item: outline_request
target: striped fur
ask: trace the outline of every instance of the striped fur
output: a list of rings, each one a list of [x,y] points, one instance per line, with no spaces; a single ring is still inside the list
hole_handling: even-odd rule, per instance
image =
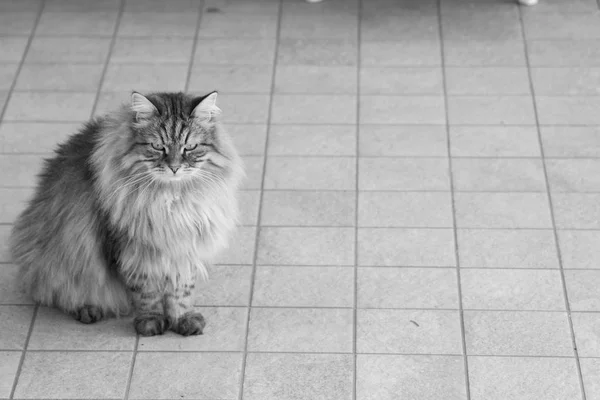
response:
[[[161,306],[158,312],[172,318],[171,325],[189,310],[176,309],[169,301],[182,293],[189,293],[196,276],[207,278],[207,267],[219,251],[224,249],[237,220],[236,192],[243,175],[242,162],[217,117],[219,110],[214,104],[215,95],[196,98],[180,93],[158,93],[136,98],[147,101],[148,112],[141,112],[135,100],[118,111],[90,122],[78,133],[59,146],[54,157],[46,161],[35,195],[14,225],[11,242],[12,258],[21,268],[22,283],[37,302],[79,315],[122,315],[128,313],[138,293],[155,293]],[[178,300],[176,304],[190,304]]]

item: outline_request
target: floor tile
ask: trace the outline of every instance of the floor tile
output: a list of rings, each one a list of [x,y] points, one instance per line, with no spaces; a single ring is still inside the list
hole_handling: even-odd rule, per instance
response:
[[[118,13],[116,9],[115,11],[73,12],[44,12],[41,17],[36,29],[36,36],[51,35],[94,35],[111,37],[113,33],[117,22]]]
[[[444,54],[446,66],[514,66],[526,66],[525,51],[524,46],[521,40],[466,40],[454,41],[444,40]]]
[[[16,378],[21,357],[21,352],[11,351],[12,352],[5,351],[7,352],[0,352],[0,396],[3,398],[10,398],[10,396],[15,378]]]
[[[26,203],[33,195],[33,188],[0,188],[0,223],[13,223],[19,214],[25,207]]]
[[[117,11],[120,5],[120,0],[46,0],[44,11],[54,12],[61,11],[59,12],[68,11],[104,11],[108,10]]]
[[[208,92],[212,90],[216,90],[227,93],[270,93],[271,88],[272,74],[271,68],[266,66],[250,65],[194,65],[191,74],[189,88],[191,90]],[[182,78],[185,79],[185,73]]]
[[[110,38],[58,37],[35,37],[31,43],[25,61],[27,63],[46,62],[65,63],[104,63],[108,54],[110,42]]]
[[[352,268],[344,267],[309,267],[305,266],[295,267],[264,267],[257,267],[254,286],[253,306],[314,307],[352,307],[354,295],[354,272]]]
[[[199,8],[198,2],[194,0],[172,0],[167,3],[161,0],[126,0],[125,3],[124,11],[129,12],[162,12],[166,13],[173,12],[196,12]]]
[[[454,356],[427,356],[383,355],[357,355],[357,399],[366,400],[394,400],[400,398],[430,400],[443,398],[450,400],[463,400],[467,398],[464,377],[463,358]]]
[[[600,117],[597,112],[600,107],[600,96],[592,96],[581,97],[583,96],[560,97],[538,96],[536,99],[540,124],[551,125],[596,125],[600,124]]]
[[[552,195],[552,197],[556,227],[560,229],[600,229],[600,194],[585,193],[558,193]]]
[[[600,180],[597,175],[600,165],[600,160],[590,159],[570,159],[554,160],[550,159],[545,161],[551,191],[552,190],[558,192],[600,192]]]
[[[441,68],[428,68],[424,67],[416,68],[392,68],[388,67],[380,68],[370,67],[372,68],[361,68],[360,75],[360,88],[361,94],[369,94],[380,95],[387,94],[420,95],[443,94],[442,72]]]
[[[402,310],[383,310],[368,309],[358,310],[357,319],[357,352],[362,353],[373,353],[428,354],[451,354],[460,355],[462,351],[462,341],[460,323],[459,311]]]
[[[333,155],[352,156],[356,156],[356,128],[348,125],[274,125],[270,127],[268,151],[269,155],[295,155],[318,156]]]
[[[94,111],[94,116],[102,116],[108,113],[113,112],[117,109],[120,104],[125,104],[131,102],[131,93],[128,91],[122,91],[118,92],[101,92],[96,103]]]
[[[534,86],[536,95],[596,95],[600,94],[600,68],[572,67],[563,67],[561,68],[534,68],[531,70],[532,78],[532,82]]]
[[[91,113],[95,98],[95,93],[71,93],[49,92],[15,92],[12,95],[5,111],[4,119],[8,121],[33,121],[37,120],[54,121],[83,121],[88,119]],[[37,110],[32,114],[31,110]]]
[[[29,155],[11,154],[9,155],[0,155],[0,170],[4,171],[5,175],[2,179],[0,186],[6,187],[7,186],[13,187],[30,188],[35,186],[37,181],[37,175],[40,171],[42,166],[42,157],[39,155]]]
[[[227,0],[205,0],[203,7],[203,11],[206,13],[214,13],[223,12],[229,14],[265,15],[278,16],[280,1],[278,0],[257,0],[250,2],[243,2]]]
[[[535,124],[535,116],[532,99],[528,96],[452,96],[448,98],[448,113],[449,123],[453,125],[531,125]]]
[[[578,355],[581,357],[600,357],[600,315],[595,313],[573,313],[571,316],[572,319],[574,332],[577,345]]]
[[[4,12],[0,14],[0,34],[15,35],[29,35],[35,24],[37,13],[30,11],[24,11],[22,12]]]
[[[310,400],[314,399],[325,400],[350,400],[352,396],[353,362],[352,355],[336,354],[288,354],[250,353],[247,358],[246,375],[244,381],[244,388],[243,399],[248,400]]]
[[[456,193],[454,197],[457,226],[461,228],[552,228],[552,222],[547,195],[543,193]]]
[[[354,228],[315,228],[305,227],[303,228],[262,228],[260,234],[257,263],[263,265],[275,265],[279,264],[292,265],[354,265]],[[302,246],[297,246],[296,243],[302,243]]]
[[[206,325],[202,335],[186,337],[170,332],[158,337],[140,337],[138,348],[139,351],[243,351],[245,342],[247,314],[248,310],[246,308],[224,307],[200,307],[195,310],[199,312],[205,317]]]
[[[248,351],[281,352],[352,352],[353,310],[349,309],[283,308],[253,308],[251,312],[248,340]]]
[[[430,40],[412,40],[377,42],[362,42],[360,55],[361,59],[361,66],[369,67],[372,66],[412,66],[416,67],[429,66],[442,66],[439,40],[437,38]]]
[[[40,8],[42,1],[40,0],[23,0],[18,2],[10,1],[6,1],[0,2],[0,11],[7,12],[37,12]]]
[[[240,217],[239,224],[247,226],[253,226],[257,225],[258,219],[259,204],[261,195],[259,190],[243,190],[238,193],[238,198],[240,210]]]
[[[300,95],[278,94],[273,96],[273,100],[271,122],[278,124],[296,124],[305,123],[328,124],[349,124],[356,123],[356,97],[352,95]]]
[[[450,147],[452,156],[460,157],[541,157],[537,128],[533,126],[457,126],[452,126],[449,128],[450,134]]]
[[[600,399],[600,386],[599,382],[597,378],[600,374],[600,359],[581,359],[580,362],[581,366],[581,370],[583,382],[585,389],[586,395],[586,399],[591,400],[596,400]]]
[[[600,39],[598,40],[579,40],[575,41],[567,40],[534,40],[528,42],[528,46],[529,60],[531,67],[596,67],[600,66]]]
[[[0,350],[18,350],[23,349],[25,344],[32,320],[34,308],[33,306],[0,306],[0,324],[2,327],[0,337]]]
[[[142,64],[149,63],[188,63],[191,57],[193,44],[193,39],[171,38],[149,37],[147,38],[117,38],[111,56],[110,61],[114,63],[138,63]]]
[[[528,40],[543,39],[600,39],[600,13],[597,11],[583,14],[566,12],[534,13],[524,13],[523,18],[523,25],[525,30],[525,34]]]
[[[29,343],[28,350],[110,350],[133,351],[135,344],[135,332],[130,318],[118,319],[113,318],[93,324],[86,325],[76,321],[73,317],[58,310],[44,307],[39,309]]]
[[[600,283],[600,271],[592,270],[569,270],[564,272],[567,291],[571,310],[576,311],[600,311],[600,299],[597,288]]]
[[[165,91],[180,91],[184,90],[188,68],[185,64],[175,64],[163,65],[159,64],[147,65],[134,65],[112,64],[108,66],[103,82],[102,87],[102,91],[125,91],[129,92],[133,90],[142,92]]]
[[[0,61],[5,62],[20,62],[24,54],[27,45],[28,39],[27,37],[13,37],[8,36],[4,37],[0,37]]]
[[[8,95],[9,95],[8,91],[0,91],[0,107],[3,108],[8,100]]]
[[[456,271],[449,268],[368,268],[360,267],[358,271],[358,307],[363,308],[432,308],[453,309],[458,308],[458,293],[456,275]]]
[[[245,181],[243,181],[243,190],[261,189],[262,182],[263,178],[264,160],[263,156],[244,156],[243,159],[246,175]]]
[[[439,158],[360,158],[359,163],[359,190],[399,190],[403,191],[418,190],[450,190],[450,184],[448,166],[448,160]]]
[[[549,399],[576,399],[581,398],[580,388],[577,373],[575,358],[544,358],[492,357],[469,357],[469,380],[472,400],[501,400],[508,399],[533,400],[542,398]]]
[[[517,230],[501,229],[488,230],[468,229],[459,229],[457,233],[458,241],[458,249],[461,268],[559,268],[553,230],[531,230],[521,229]]]
[[[236,147],[240,155],[263,155],[265,151],[265,146],[267,131],[267,126],[264,124],[228,124],[226,128],[227,133],[231,136]]]
[[[597,11],[597,4],[594,3],[594,0],[574,0],[569,2],[565,2],[558,0],[548,0],[542,4],[538,11],[539,12],[576,12]]]
[[[464,309],[493,309],[516,310],[564,310],[565,306],[560,272],[556,270],[527,270],[505,269],[466,269],[461,272],[461,278],[463,305]]]
[[[279,93],[316,93],[339,94],[353,94],[357,93],[357,68],[352,66],[329,66],[307,65],[278,65],[276,71],[274,92]]]
[[[545,155],[548,157],[600,157],[600,127],[594,126],[575,126],[571,127],[563,126],[542,126],[540,129]]]
[[[19,267],[11,264],[0,264],[0,304],[10,304],[14,305],[18,304],[20,305],[33,304],[33,302],[21,287],[18,281]]]
[[[237,398],[239,390],[239,383],[241,371],[242,353],[161,353],[141,352],[137,356],[132,378],[129,399],[145,399],[149,397],[153,397],[162,399],[187,397],[196,399]]]
[[[358,257],[359,265],[372,266],[455,266],[454,236],[451,229],[412,229],[390,228],[359,228],[358,233]]]
[[[557,233],[561,251],[562,264],[564,269],[595,269],[600,268],[600,248],[596,245],[600,240],[600,231],[586,231],[564,230],[558,230]]]
[[[12,261],[9,250],[9,239],[11,231],[11,225],[0,225],[0,263],[7,263]]]
[[[475,68],[472,67],[468,68],[446,68],[446,88],[448,95],[525,95],[530,94],[530,86],[528,72],[525,67],[517,68],[505,68],[495,67]]]
[[[358,225],[362,227],[453,227],[452,202],[450,193],[424,192],[360,192],[359,201]]]
[[[292,226],[355,226],[355,192],[351,191],[268,191],[263,194],[261,224],[269,226],[273,225]]]
[[[356,162],[354,158],[348,157],[270,157],[267,161],[265,180],[265,189],[328,190],[354,190],[356,186]],[[327,170],[327,175],[322,172]]]
[[[125,395],[127,380],[132,360],[132,352],[28,352],[25,357],[15,394],[15,398],[100,398],[105,399],[120,398]]]
[[[19,64],[15,62],[10,63],[0,63],[0,90],[4,91],[8,91],[12,85],[13,81],[16,76],[17,70]]]
[[[502,191],[509,192],[513,191],[532,192],[545,192],[546,188],[544,170],[544,166],[541,159],[488,159],[453,159],[452,166],[454,190],[459,191]]]
[[[357,65],[357,46],[356,41],[348,39],[297,39],[283,38],[279,40],[279,46],[277,54],[277,63],[280,65],[309,65],[328,66],[353,66]]]
[[[228,248],[221,252],[217,258],[216,263],[223,264],[241,264],[248,265],[253,263],[256,234],[256,227],[238,227],[233,235],[230,239]]]
[[[41,65],[33,64],[25,64],[20,71],[15,90],[21,91],[28,90],[45,90],[95,92],[99,84],[103,70],[103,64],[89,65],[65,64],[45,64]]]
[[[301,15],[290,13],[283,13],[281,18],[280,35],[283,38],[297,38],[301,39],[310,38],[332,38],[345,39],[357,36],[358,26],[358,20],[355,18],[350,18],[342,13],[336,14],[330,13],[326,14],[322,13],[320,14],[316,13],[308,15]]]
[[[166,36],[171,37],[194,37],[195,31],[198,18],[197,13],[192,12],[182,13],[146,12],[124,12],[121,18],[117,34],[120,36],[135,37]]]
[[[440,96],[369,96],[365,95],[360,97],[360,113],[359,115],[361,124],[445,124],[445,119],[444,97]]]
[[[398,38],[416,40],[426,40],[434,42],[439,39],[439,24],[438,17],[435,13],[405,12],[408,10],[398,7],[389,9],[396,12],[382,12],[378,9],[368,10],[370,2],[362,5],[361,24],[361,39],[363,42],[380,41],[386,41],[392,38]],[[381,6],[381,3],[374,2],[373,7]],[[403,6],[408,6],[409,3],[404,3]]]
[[[248,265],[217,265],[209,269],[209,281],[197,285],[197,289],[196,304],[207,306],[243,306],[248,305],[252,276],[252,267]]]
[[[198,33],[199,37],[220,37],[243,38],[266,38],[275,37],[277,33],[277,18],[271,15],[255,15],[220,13],[203,13]]]
[[[445,127],[433,125],[427,126],[387,125],[361,125],[359,128],[359,154],[362,156],[399,156],[413,157],[426,156],[447,156],[447,136]]]
[[[478,40],[494,40],[498,41],[503,40],[522,40],[521,25],[517,12],[485,12],[473,10],[471,18],[462,10],[455,12],[449,10],[442,14],[441,18],[444,40],[453,41]],[[468,23],[464,22],[467,17]]]
[[[223,120],[225,123],[258,124],[266,123],[269,115],[269,96],[261,94],[223,94],[220,98],[220,103],[219,107],[223,110]]]

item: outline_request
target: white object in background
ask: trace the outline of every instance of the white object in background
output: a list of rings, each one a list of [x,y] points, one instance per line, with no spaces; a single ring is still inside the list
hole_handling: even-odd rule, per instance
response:
[[[528,6],[532,6],[537,4],[538,2],[538,0],[518,0],[520,4]]]

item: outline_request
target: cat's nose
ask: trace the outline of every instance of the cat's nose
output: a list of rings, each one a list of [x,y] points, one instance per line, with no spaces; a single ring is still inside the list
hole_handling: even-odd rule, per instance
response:
[[[175,175],[176,173],[180,168],[179,166],[169,166],[169,167],[172,171]]]

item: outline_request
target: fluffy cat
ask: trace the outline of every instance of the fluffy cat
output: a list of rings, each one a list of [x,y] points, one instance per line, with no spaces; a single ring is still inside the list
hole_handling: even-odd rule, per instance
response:
[[[216,91],[200,98],[180,93],[154,93],[146,96],[133,92],[130,105],[123,105],[119,111],[93,120],[57,148],[55,156],[46,162],[34,196],[13,227],[10,246],[13,260],[20,267],[22,283],[36,302],[60,308],[84,323],[91,323],[108,316],[128,315],[134,309],[134,327],[139,334],[146,336],[161,334],[168,329],[183,335],[201,334],[205,324],[203,317],[192,309],[196,277],[207,278],[207,267],[217,252],[225,247],[228,237],[236,225],[237,209],[236,191],[243,176],[242,163],[230,139],[218,121],[220,110],[216,105]]]

